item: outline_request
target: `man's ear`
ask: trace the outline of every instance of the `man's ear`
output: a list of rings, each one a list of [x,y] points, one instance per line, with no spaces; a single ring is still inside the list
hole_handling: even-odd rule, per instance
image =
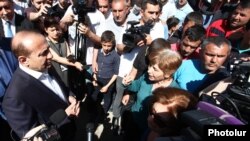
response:
[[[140,16],[143,17],[144,10],[141,9],[140,12]]]
[[[19,56],[18,59],[19,62],[23,65],[27,67],[29,66],[29,62],[27,58],[28,57],[23,56]]]

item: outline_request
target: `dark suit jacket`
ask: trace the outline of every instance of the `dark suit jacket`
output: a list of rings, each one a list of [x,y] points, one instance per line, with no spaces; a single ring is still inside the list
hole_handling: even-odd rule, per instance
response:
[[[65,101],[61,100],[55,93],[38,80],[20,69],[21,68],[17,68],[7,89],[4,97],[3,104],[3,110],[7,118],[7,120],[11,127],[17,134],[20,138],[24,136],[30,129],[42,123],[48,123],[51,115],[55,112],[60,109],[65,109],[69,105]],[[61,134],[62,138],[69,137],[69,131],[74,134],[73,123],[69,121],[62,124],[65,125],[72,124],[67,129],[66,133]],[[69,96],[69,92],[61,80],[57,80],[63,91],[66,98]]]
[[[10,47],[11,42],[11,38],[6,38],[0,37],[0,48],[3,52],[3,56],[1,57],[0,55],[0,59],[4,59],[1,61],[0,62],[0,96],[0,112],[2,112],[1,109],[2,109],[1,105],[3,96],[5,91],[6,90],[9,83],[13,74],[16,69],[18,65],[17,60],[12,52]],[[4,74],[7,72],[8,72],[8,74]],[[2,71],[5,70],[7,71]]]
[[[5,69],[9,71],[6,71],[10,73],[11,74],[6,76],[12,76],[13,73],[16,69],[18,65],[17,60],[11,50],[11,38],[1,38],[0,36],[0,48],[3,52],[6,60],[4,60],[5,64],[6,62],[8,66],[7,68],[2,68],[2,67],[7,65],[3,64],[0,64],[1,68],[1,69]],[[1,80],[0,81],[3,83],[0,83],[0,85],[3,85],[3,87],[8,88],[5,86],[7,86],[11,78],[12,77],[8,77],[7,80]],[[7,75],[5,74],[0,74],[1,75]],[[2,79],[2,77],[0,77],[0,79]],[[2,59],[1,56],[0,59]],[[1,97],[1,93],[0,95]]]
[[[16,33],[22,30],[33,30],[34,28],[34,24],[28,20],[28,19],[23,16],[19,15],[15,13],[15,21]],[[0,36],[3,37],[4,37],[3,24],[1,19],[0,21]]]

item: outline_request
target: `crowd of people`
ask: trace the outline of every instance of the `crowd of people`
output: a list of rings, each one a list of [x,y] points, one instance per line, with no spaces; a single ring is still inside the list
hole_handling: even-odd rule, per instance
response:
[[[81,101],[86,98],[88,102],[89,122],[93,122],[96,128],[99,124],[106,122],[108,115],[112,113],[111,127],[115,135],[123,134],[123,141],[137,141],[141,140],[154,141],[159,137],[180,135],[180,129],[185,127],[179,122],[178,117],[182,112],[196,108],[200,92],[207,87],[216,82],[230,77],[229,68],[230,61],[235,58],[249,60],[250,42],[249,36],[250,28],[250,0],[244,0],[99,0],[0,0],[0,120],[0,140],[8,141],[13,139],[20,140],[32,129],[43,124],[51,123],[51,116],[59,110],[63,110],[66,116],[57,125],[62,141],[72,141],[75,137],[76,126],[74,120],[79,117]],[[139,27],[149,28],[148,34]],[[127,37],[125,42],[124,34],[132,34]]]

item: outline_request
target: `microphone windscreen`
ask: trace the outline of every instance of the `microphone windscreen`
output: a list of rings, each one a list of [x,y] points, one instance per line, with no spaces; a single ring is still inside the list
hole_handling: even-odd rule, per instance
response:
[[[67,116],[66,112],[62,109],[60,109],[58,110],[50,116],[50,120],[52,124],[58,125],[59,124],[63,121],[64,121],[64,120]]]
[[[87,123],[86,127],[86,131],[89,132],[93,132],[94,130],[94,124],[92,123]]]

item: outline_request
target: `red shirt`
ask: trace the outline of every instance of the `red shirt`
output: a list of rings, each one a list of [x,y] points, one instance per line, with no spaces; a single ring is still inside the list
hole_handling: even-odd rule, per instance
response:
[[[184,60],[195,59],[199,59],[200,57],[199,53],[200,51],[200,47],[198,47],[192,54],[186,57],[184,57],[182,56],[183,61]],[[176,44],[171,44],[171,50],[172,50],[176,51],[180,53],[180,44],[178,43],[174,43]]]
[[[220,36],[224,37],[229,38],[229,36],[238,31],[243,33],[244,32],[243,27],[241,27],[237,29],[233,29],[233,30],[229,28],[227,20],[223,19],[218,19],[220,20],[217,20],[210,24],[207,28],[207,32],[206,36],[208,37],[215,36]]]

